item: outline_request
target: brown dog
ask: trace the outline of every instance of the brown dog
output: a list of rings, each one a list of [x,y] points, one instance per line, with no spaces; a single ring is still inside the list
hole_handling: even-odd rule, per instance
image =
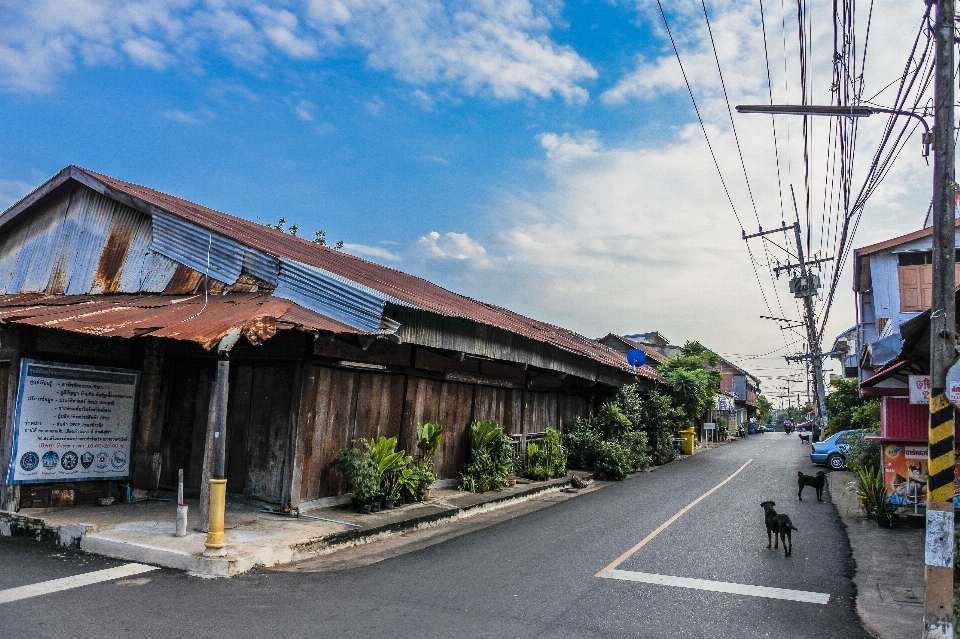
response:
[[[798,499],[802,501],[802,493],[805,486],[811,486],[815,489],[817,500],[823,502],[822,495],[826,479],[826,475],[824,471],[817,472],[816,475],[810,476],[804,474],[798,471]]]
[[[785,556],[791,556],[792,552],[792,543],[791,530],[798,530],[792,523],[788,515],[777,513],[774,507],[776,502],[770,501],[760,503],[765,513],[765,524],[767,529],[768,541],[767,549],[771,547],[771,534],[774,548],[779,548],[779,541],[783,542]]]

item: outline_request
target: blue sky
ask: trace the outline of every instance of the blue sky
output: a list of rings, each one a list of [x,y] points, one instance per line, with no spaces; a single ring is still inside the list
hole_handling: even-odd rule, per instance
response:
[[[298,223],[304,236],[320,228],[355,254],[425,277],[451,289],[592,335],[659,330],[677,343],[696,338],[767,379],[790,373],[780,355],[802,348],[758,315],[799,316],[784,282],[770,279],[763,248],[754,244],[759,282],[741,237],[740,217],[748,231],[779,224],[781,206],[769,120],[735,118],[757,207],[755,215],[747,192],[699,2],[664,3],[735,205],[732,213],[709,155],[654,3],[620,1],[442,0],[155,0],[148,2],[45,0],[28,4],[0,1],[0,207],[5,207],[68,164],[76,164],[254,220]],[[766,79],[757,2],[708,2],[722,70],[733,102],[766,102]],[[918,153],[906,154],[864,218],[857,246],[916,229],[922,223],[928,179]],[[871,37],[886,44],[870,51],[866,85],[878,89],[898,75],[909,36],[902,3],[877,0]],[[774,87],[779,102],[797,99],[794,15],[766,2]],[[815,94],[828,98],[831,43],[830,2],[808,1],[815,28],[812,53]],[[782,120],[778,150],[790,183],[798,182],[797,124]],[[828,335],[854,324],[849,277],[844,274]],[[829,254],[831,237],[817,227],[811,244]],[[864,159],[878,127],[863,126]],[[822,160],[828,123],[815,130]],[[921,1],[909,9],[920,19]],[[769,359],[747,359],[773,350]]]

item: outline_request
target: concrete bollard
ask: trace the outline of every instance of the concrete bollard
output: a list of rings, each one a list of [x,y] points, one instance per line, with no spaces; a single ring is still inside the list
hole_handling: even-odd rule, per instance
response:
[[[184,486],[183,469],[179,469],[176,526],[175,536],[180,537],[186,536],[187,521],[188,515],[188,507],[184,502],[183,490]]]
[[[187,532],[188,510],[188,506],[184,504],[178,504],[177,508],[176,523],[176,528],[175,537],[182,537],[186,536]]]

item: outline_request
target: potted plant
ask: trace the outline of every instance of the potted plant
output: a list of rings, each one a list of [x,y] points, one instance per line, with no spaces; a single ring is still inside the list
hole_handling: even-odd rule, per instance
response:
[[[385,508],[393,508],[400,494],[402,486],[401,478],[403,472],[413,459],[404,450],[396,451],[397,438],[393,437],[389,438],[382,437],[370,443],[370,456],[377,469],[378,484]]]
[[[372,508],[372,501],[377,491],[379,486],[376,466],[371,458],[369,442],[364,439],[356,439],[351,442],[351,446],[342,450],[334,460],[333,466],[343,474],[347,482],[349,491],[354,495],[354,508],[359,512],[370,512]]]
[[[856,469],[857,481],[850,484],[850,488],[856,490],[861,509],[867,517],[873,518],[881,528],[891,528],[892,519],[897,507],[891,503],[884,484],[882,472],[879,468],[869,466]]]
[[[414,489],[410,491],[419,502],[429,497],[430,487],[438,478],[433,471],[433,460],[442,442],[443,426],[436,423],[425,423],[417,426],[417,447],[420,452],[418,459],[410,479],[410,486]]]

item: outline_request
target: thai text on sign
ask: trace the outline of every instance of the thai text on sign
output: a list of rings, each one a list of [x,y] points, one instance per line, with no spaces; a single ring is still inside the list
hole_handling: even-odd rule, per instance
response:
[[[122,479],[129,476],[132,431],[140,373],[134,370],[75,365],[22,359],[15,419],[14,443],[9,472],[9,482],[14,483]]]
[[[924,405],[929,404],[931,385],[930,375],[910,375],[908,378],[910,404]]]

